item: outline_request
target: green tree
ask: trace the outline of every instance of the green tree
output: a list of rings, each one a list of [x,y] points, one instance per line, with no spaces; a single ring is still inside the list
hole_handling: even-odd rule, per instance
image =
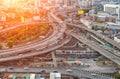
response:
[[[8,41],[7,44],[8,47],[11,48],[13,47],[13,41]]]
[[[116,74],[115,77],[115,79],[120,79],[120,74]]]
[[[1,50],[3,46],[1,45],[3,44],[0,44],[0,48]]]
[[[106,30],[106,27],[102,26],[101,29],[103,32]]]
[[[94,30],[98,30],[98,26],[96,25],[97,26],[93,26],[92,29]]]

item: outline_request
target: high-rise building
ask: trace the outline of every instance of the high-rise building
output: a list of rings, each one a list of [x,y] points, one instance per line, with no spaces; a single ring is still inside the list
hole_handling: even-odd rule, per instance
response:
[[[120,19],[120,5],[118,4],[105,4],[104,7],[104,11],[108,12],[112,14],[117,15],[117,19]]]
[[[78,4],[78,0],[63,0],[63,4],[67,6],[73,6]]]
[[[78,0],[78,3],[80,7],[89,7],[93,5],[94,4],[94,0]]]

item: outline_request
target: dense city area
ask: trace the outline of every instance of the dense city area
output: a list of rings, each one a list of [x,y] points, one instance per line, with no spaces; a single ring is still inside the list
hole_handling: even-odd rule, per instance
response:
[[[120,79],[120,0],[0,0],[0,79]]]

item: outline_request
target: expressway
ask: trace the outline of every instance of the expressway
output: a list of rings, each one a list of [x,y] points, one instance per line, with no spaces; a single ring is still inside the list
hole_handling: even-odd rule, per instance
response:
[[[93,79],[115,79],[109,76],[105,75],[104,75],[100,73],[96,73],[83,70],[81,70],[77,68],[72,68],[72,72],[67,72],[66,69],[68,68],[48,68],[50,69],[44,68],[29,68],[28,70],[24,70],[24,68],[20,67],[14,67],[14,69],[13,70],[5,68],[8,70],[5,72],[14,73],[43,73],[40,71],[43,71],[44,69],[45,73],[49,73],[54,71],[52,70],[56,70],[58,72],[63,74],[67,74],[76,76],[81,77],[82,76],[83,77],[87,77]],[[93,73],[97,75],[95,76],[91,75],[94,74]],[[2,69],[1,67],[0,70]]]
[[[104,56],[111,60],[119,65],[120,65],[120,58],[114,55],[110,52],[104,49],[100,46],[98,45],[94,42],[92,42],[85,37],[80,34],[77,34],[72,32],[66,31],[66,33],[71,35],[78,40],[83,43],[87,45],[91,48],[95,50]]]
[[[58,31],[57,27],[51,27],[54,29],[52,31],[54,32],[43,40],[37,40],[37,43],[35,40],[34,44],[32,41],[30,44],[26,44],[23,46],[24,45],[20,46],[14,47],[10,49],[2,50],[0,50],[0,55],[10,54],[12,52],[13,53],[17,53],[18,51],[22,51],[25,47],[26,49],[30,47],[31,49],[31,45],[32,46],[36,45],[39,44],[43,45],[40,43],[43,43],[48,40],[54,37],[58,32]]]
[[[27,57],[39,55],[45,53],[49,52],[58,48],[59,48],[70,41],[71,37],[68,37],[67,35],[67,37],[61,40],[60,40],[57,42],[51,45],[49,44],[48,43],[47,47],[43,48],[44,49],[39,49],[40,47],[37,48],[33,51],[20,54],[15,54],[6,56],[2,58],[0,58],[0,62],[2,62],[6,61],[19,59]],[[55,41],[54,40],[54,42],[55,42]]]
[[[15,48],[12,50],[11,51],[8,50],[8,51],[7,50],[3,50],[4,52],[2,52],[0,54],[1,59],[0,59],[2,61],[2,58],[7,58],[9,60],[9,58],[8,57],[10,57],[11,58],[11,55],[13,57],[14,55],[18,55],[19,57],[18,58],[22,56],[19,56],[20,55],[25,53],[31,55],[28,52],[30,52],[30,49],[32,51],[32,50],[41,50],[49,46],[48,46],[56,44],[57,42],[59,42],[61,39],[62,38],[62,33],[64,31],[64,28],[63,29],[61,28],[60,32],[58,32],[56,33],[56,32],[54,34],[53,36],[47,39],[48,39],[41,42],[37,42],[35,44],[30,44],[30,45],[28,45],[26,47],[24,46],[22,48],[20,47],[20,48]],[[48,52],[47,50],[46,52]],[[56,28],[55,31],[56,31]],[[27,52],[27,51],[29,51]],[[35,54],[35,53],[33,52]],[[61,31],[62,31],[62,32]],[[64,42],[63,42],[64,43]],[[57,47],[57,46],[56,47]],[[14,49],[15,49],[15,50]],[[46,49],[45,49],[46,50]],[[40,53],[39,53],[40,54]],[[25,56],[25,55],[24,56]],[[33,56],[33,55],[32,56]]]
[[[114,47],[118,48],[120,50],[120,44],[117,43],[116,41],[113,40],[102,35],[103,35],[96,32],[97,32],[88,28],[82,26],[81,27],[79,27],[80,26],[72,23],[67,23],[68,25],[73,25],[85,30],[84,29],[87,30],[89,32],[93,33],[96,36],[104,40],[110,44]],[[68,10],[65,10],[66,11],[62,10],[61,12],[60,11],[58,13],[55,14],[61,14],[61,15],[64,15],[65,13],[69,13],[69,12],[76,12],[81,9],[68,9]],[[85,10],[89,10],[89,9],[85,9]],[[83,9],[84,10],[84,9]]]
[[[22,58],[28,57],[30,56],[34,56],[40,54],[42,54],[46,52],[49,52],[58,48],[62,46],[68,42],[70,42],[68,41],[72,38],[68,37],[64,37],[64,31],[66,30],[66,26],[64,25],[60,26],[62,25],[57,25],[57,28],[55,24],[52,24],[52,27],[53,31],[52,35],[49,36],[45,39],[41,41],[35,42],[33,43],[32,41],[30,44],[26,44],[22,46],[18,46],[11,49],[1,50],[0,51],[1,52],[0,55],[0,62],[11,60]],[[28,25],[32,23],[28,23],[19,25],[3,30],[0,31],[0,32],[4,32],[9,30],[14,29],[21,26],[21,25],[23,26],[28,24]],[[61,22],[62,24],[62,21],[56,17],[54,17],[51,15],[53,15],[52,13],[49,15],[53,17],[54,20],[58,22]],[[33,22],[32,24],[37,24]],[[51,20],[51,18],[48,19]],[[39,23],[38,21],[37,23]]]
[[[54,32],[53,32],[54,34],[50,37],[48,37],[49,39],[46,38],[46,40],[38,43],[37,42],[34,44],[29,44],[28,46],[24,47],[25,46],[18,48],[5,50],[1,50],[0,56],[1,58],[0,57],[0,62],[6,61],[19,59],[23,58],[37,55],[42,54],[46,52],[49,52],[58,48],[59,48],[70,41],[71,37],[69,36],[63,37],[63,35],[66,30],[66,23],[61,20],[55,16],[53,15],[55,14],[51,13],[48,15],[54,19],[51,19],[55,21],[61,26],[57,26],[57,29],[56,26],[53,25],[54,29],[53,27]],[[65,69],[55,69],[64,74],[66,74],[67,73],[73,75],[79,76],[83,76],[88,77],[94,79],[112,79],[112,78],[101,76],[103,75],[96,75],[96,77],[92,76],[91,73],[92,72],[87,72],[77,69],[73,69],[76,70],[71,73],[66,72]],[[35,72],[41,71],[39,70],[34,68],[30,68],[30,70],[26,71],[28,70],[24,70],[20,68],[16,68],[16,69],[13,70],[15,71],[8,70],[8,72],[33,72],[37,71]],[[44,69],[48,72],[52,71],[54,69]],[[120,63],[118,61],[116,62],[113,58],[113,62],[114,60],[116,63]],[[100,47],[96,50],[101,50]],[[92,46],[93,47],[95,47],[94,43]],[[12,28],[16,28],[17,26],[16,27],[12,27]],[[0,32],[4,32],[6,31],[2,31]],[[77,39],[81,41],[79,38]],[[88,42],[84,42],[85,44]],[[27,51],[26,53],[23,51]],[[73,34],[72,36],[74,37]],[[91,44],[90,41],[89,43]],[[50,18],[49,20],[51,20]],[[110,55],[111,57],[111,54]]]
[[[106,37],[101,34],[98,33],[93,30],[87,28],[81,25],[79,25],[71,23],[67,23],[67,25],[72,26],[85,30],[89,33],[96,34],[94,35],[100,38],[100,39],[105,40],[106,39],[107,40],[108,39],[109,41],[109,38]],[[117,49],[117,51],[114,47],[114,45],[112,49],[111,47],[112,50],[111,53],[116,54],[119,58],[120,54],[119,53],[120,49]],[[119,44],[115,41],[110,39],[112,43],[114,42],[118,44],[116,45],[120,46],[120,44]],[[105,43],[107,43],[106,40]],[[103,38],[104,38],[105,39],[103,39]],[[110,51],[110,50],[109,49],[109,51]],[[119,47],[119,48],[120,48],[120,47]]]
[[[93,49],[97,51],[111,60],[119,65],[120,65],[120,61],[119,54],[116,53],[116,52],[109,50],[109,51],[102,48],[98,46],[98,45],[94,45],[91,43],[88,44],[83,41],[85,39],[81,40],[77,38],[79,37],[75,37],[75,35],[71,35],[76,38],[80,41],[81,41],[85,44],[92,48]],[[93,34],[103,40],[104,40],[110,44],[114,47],[118,48],[118,52],[120,49],[120,45],[114,41],[108,38],[103,36],[104,35],[99,34],[96,32],[92,30],[82,26],[71,23],[63,22],[69,27],[70,26],[74,26],[82,29],[87,31],[88,32]],[[65,13],[66,11],[65,12],[61,12],[61,15]],[[96,47],[96,46],[97,46],[97,50]],[[73,11],[72,9],[71,11]],[[69,10],[68,12],[70,12]],[[67,34],[69,34],[68,32]],[[91,46],[92,44],[93,46]],[[113,48],[112,47],[112,49],[113,49]]]

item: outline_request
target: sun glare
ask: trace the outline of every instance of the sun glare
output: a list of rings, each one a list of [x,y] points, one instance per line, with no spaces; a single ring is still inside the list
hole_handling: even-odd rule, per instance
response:
[[[9,7],[16,7],[18,5],[19,1],[20,0],[4,0],[4,4]]]

